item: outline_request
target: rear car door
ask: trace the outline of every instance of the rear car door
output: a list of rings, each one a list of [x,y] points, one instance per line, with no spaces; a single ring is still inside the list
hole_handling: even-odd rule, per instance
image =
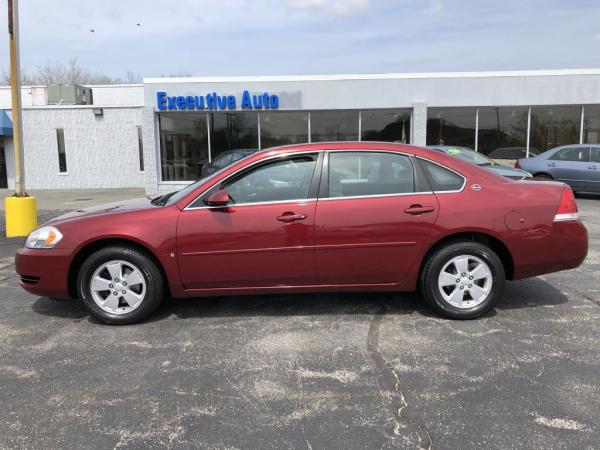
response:
[[[313,255],[315,210],[318,185],[319,152],[286,155],[258,163],[231,176],[214,186],[181,212],[178,224],[177,242],[180,273],[186,289],[203,289],[301,285],[314,284],[316,280]],[[225,207],[208,207],[204,201],[211,193],[224,189],[230,194],[230,203]]]
[[[591,160],[589,170],[589,178],[587,186],[591,192],[600,192],[600,146],[592,146],[590,148]]]
[[[438,213],[438,202],[422,177],[416,176],[415,163],[409,155],[386,151],[345,150],[327,152],[324,162],[315,222],[315,261],[319,284],[379,284],[400,282],[409,271],[422,247],[430,234]]]
[[[580,189],[585,187],[587,178],[589,177],[590,153],[589,147],[583,147],[567,147],[559,150],[546,161],[549,173],[556,179],[568,184],[574,189]]]

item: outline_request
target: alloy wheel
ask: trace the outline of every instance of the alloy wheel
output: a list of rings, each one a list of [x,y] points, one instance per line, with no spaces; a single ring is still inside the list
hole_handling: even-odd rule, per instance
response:
[[[143,302],[146,292],[146,281],[144,276],[140,269],[130,262],[121,260],[113,260],[102,264],[93,274],[90,281],[90,292],[95,303],[103,310],[110,313],[119,315],[130,313],[139,307]]]
[[[472,308],[484,302],[488,297],[492,289],[493,281],[493,276],[488,264],[481,259],[471,255],[461,255],[453,258],[444,265],[438,278],[438,289],[445,300],[453,306],[462,309]]]

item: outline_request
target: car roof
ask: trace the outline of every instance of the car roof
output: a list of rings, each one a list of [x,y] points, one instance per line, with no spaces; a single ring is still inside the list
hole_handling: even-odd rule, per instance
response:
[[[430,149],[424,147],[420,147],[412,145],[380,141],[333,141],[329,142],[321,142],[298,144],[293,144],[265,149],[256,154],[273,153],[271,154],[298,152],[303,152],[312,150],[316,151],[327,150],[377,150],[406,153],[414,154],[420,156],[424,156],[429,154]]]

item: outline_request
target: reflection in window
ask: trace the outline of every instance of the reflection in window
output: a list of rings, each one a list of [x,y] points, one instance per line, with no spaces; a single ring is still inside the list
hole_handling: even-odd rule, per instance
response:
[[[476,108],[471,108],[463,107],[461,108],[428,108],[427,124],[427,145],[446,145],[459,146],[471,148],[475,148],[475,128]]]
[[[213,159],[222,152],[227,150],[242,149],[250,149],[254,150],[258,149],[258,117],[257,113],[252,113],[239,112],[235,113],[211,113],[211,155]]]
[[[590,147],[569,147],[558,151],[548,159],[553,160],[575,162],[579,162],[586,163],[590,161]]]
[[[56,129],[57,139],[58,154],[59,168],[59,173],[67,173],[67,166],[66,153],[65,144],[64,129]]]
[[[266,148],[283,145],[302,143],[308,142],[308,112],[262,112],[260,116],[261,148]]]
[[[358,140],[358,111],[347,111],[339,110],[337,111],[319,111],[311,112],[311,138],[312,142],[343,141]]]
[[[410,110],[405,109],[403,110],[363,110],[361,116],[361,140],[366,141],[382,141],[408,143],[410,142]]]
[[[427,174],[431,187],[435,192],[444,191],[456,191],[461,190],[465,182],[463,178],[457,174],[437,164],[421,159],[420,163]]]
[[[540,106],[531,108],[531,129],[530,146],[543,151],[562,145],[579,143],[580,135],[581,106]]]
[[[160,113],[159,118],[161,149],[160,147],[162,177],[163,181],[190,181],[200,178],[202,166],[208,163],[208,139],[205,113]]]
[[[584,143],[600,144],[600,105],[585,105],[584,110],[583,144]]]
[[[414,178],[412,164],[407,156],[397,154],[369,152],[332,152],[329,157],[329,197],[341,197],[406,193],[414,192]]]
[[[294,200],[307,199],[313,174],[316,163],[317,155],[303,155],[268,163],[248,172],[224,186],[229,194],[231,203],[243,203],[266,202]]]
[[[494,153],[494,155],[501,155],[504,149],[515,147],[525,149],[527,144],[527,133],[528,107],[479,107],[479,120],[478,143],[477,150],[485,154]],[[530,153],[538,153],[534,151]]]
[[[138,147],[139,167],[140,171],[144,171],[143,145],[142,128],[143,127],[137,127],[138,139]]]

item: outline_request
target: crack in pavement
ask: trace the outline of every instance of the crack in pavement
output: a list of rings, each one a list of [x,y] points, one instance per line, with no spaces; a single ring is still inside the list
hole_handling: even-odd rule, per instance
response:
[[[379,331],[380,325],[386,311],[384,307],[379,312],[375,313],[371,319],[367,337],[367,348],[370,355],[379,370],[383,385],[395,396],[394,407],[394,419],[396,423],[393,431],[395,436],[400,436],[400,429],[407,425],[412,425],[417,429],[416,433],[420,443],[420,449],[431,450],[433,442],[430,434],[426,427],[413,421],[404,411],[409,405],[401,388],[400,378],[397,370],[387,361],[379,350]]]

